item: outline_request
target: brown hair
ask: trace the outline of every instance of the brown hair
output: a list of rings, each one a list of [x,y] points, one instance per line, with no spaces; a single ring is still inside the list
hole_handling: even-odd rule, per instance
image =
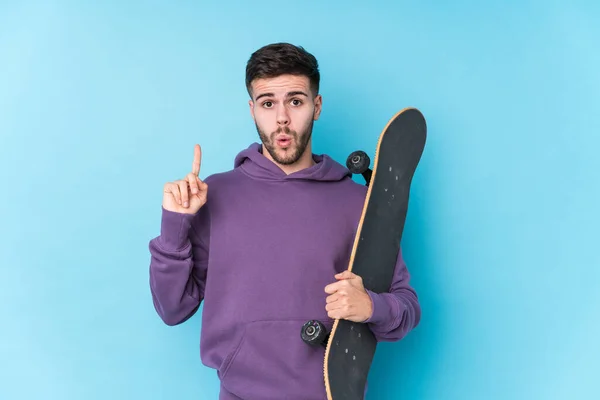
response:
[[[286,74],[308,76],[311,89],[315,95],[319,92],[320,75],[316,58],[302,47],[293,45],[288,43],[275,43],[264,46],[253,53],[247,63],[246,70],[246,86],[249,94],[252,96],[251,89],[252,80],[264,78],[271,78]]]

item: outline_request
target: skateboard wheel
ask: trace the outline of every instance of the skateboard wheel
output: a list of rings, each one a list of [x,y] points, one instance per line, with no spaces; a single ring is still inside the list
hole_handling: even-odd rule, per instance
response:
[[[322,345],[326,345],[328,334],[326,328],[320,321],[314,320],[310,320],[305,323],[302,328],[301,333],[301,337],[304,342],[310,345],[315,346]]]
[[[361,174],[365,173],[368,169],[370,164],[370,159],[368,155],[363,151],[358,150],[351,153],[348,157],[346,163],[347,168],[354,174]]]

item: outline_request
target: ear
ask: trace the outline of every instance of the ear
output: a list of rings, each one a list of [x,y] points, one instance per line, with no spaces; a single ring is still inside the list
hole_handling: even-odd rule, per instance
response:
[[[249,100],[248,102],[250,110],[251,115],[253,119],[255,119],[254,114],[254,104],[252,100]]]
[[[315,121],[318,120],[319,117],[322,109],[322,97],[320,94],[316,96],[314,101],[315,105],[314,115],[313,118]]]

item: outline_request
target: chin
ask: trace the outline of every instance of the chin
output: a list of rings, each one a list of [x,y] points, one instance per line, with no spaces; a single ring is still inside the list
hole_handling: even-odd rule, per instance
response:
[[[286,149],[277,149],[274,153],[277,155],[276,160],[278,163],[285,165],[290,165],[295,163],[299,160],[301,156],[298,152],[298,148],[293,147]]]

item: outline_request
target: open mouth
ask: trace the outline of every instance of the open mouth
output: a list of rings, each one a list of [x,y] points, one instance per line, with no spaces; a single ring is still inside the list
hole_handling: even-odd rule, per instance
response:
[[[288,147],[290,146],[292,142],[292,138],[290,137],[280,137],[276,139],[276,142],[279,147]]]

